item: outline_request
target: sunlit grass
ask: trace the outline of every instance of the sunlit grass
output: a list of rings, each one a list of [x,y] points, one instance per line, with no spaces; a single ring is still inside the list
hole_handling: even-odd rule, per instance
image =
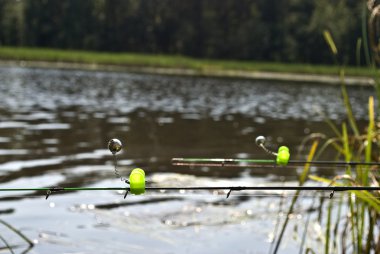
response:
[[[179,68],[194,70],[201,74],[205,71],[210,72],[214,71],[239,70],[246,71],[277,72],[308,74],[317,74],[334,75],[339,71],[339,67],[335,66],[303,64],[277,63],[246,61],[222,60],[206,59],[199,59],[176,55],[169,55],[130,53],[99,52],[38,48],[0,47],[0,60],[14,60],[60,62],[106,65],[128,66],[135,67]],[[372,76],[374,71],[367,68],[351,67],[345,67],[346,75],[357,76]]]
[[[379,192],[359,191],[349,191],[343,198],[344,202],[340,203],[338,207],[338,217],[330,218],[331,200],[328,209],[329,213],[325,223],[326,231],[325,253],[330,253],[332,249],[337,248],[331,244],[337,242],[341,239],[345,239],[346,245],[340,247],[340,252],[345,252],[349,249],[356,253],[369,253],[380,248],[380,242],[378,238],[378,232],[375,230],[374,225],[380,214],[380,209]],[[342,124],[342,133],[337,137],[327,139],[326,143],[333,148],[330,153],[335,151],[337,160],[342,159],[346,161],[359,161],[372,162],[377,153],[374,147],[380,145],[380,130],[375,126],[374,98],[370,96],[368,106],[368,116],[369,122],[365,131],[356,135],[351,126],[351,131],[352,135],[349,135],[349,131],[345,123]],[[343,175],[339,175],[332,179],[328,179],[317,176],[308,176],[313,180],[337,186],[379,186],[379,177],[378,170],[369,166],[359,166],[355,169],[348,167]],[[342,205],[348,208],[349,214],[342,217],[340,213]],[[335,225],[333,231],[331,225]]]
[[[333,218],[331,214],[333,207],[331,199],[328,205],[328,213],[324,224],[325,230],[325,253],[337,252],[345,253],[349,250],[354,253],[367,253],[378,252],[380,248],[379,232],[375,230],[375,224],[379,217],[380,213],[380,209],[379,192],[359,191],[348,191],[339,202],[337,216]],[[345,74],[344,67],[340,65],[340,69],[339,74],[341,79],[342,97],[346,111],[350,130],[344,121],[341,126],[341,132],[339,132],[339,128],[330,122],[327,122],[336,134],[336,137],[327,138],[323,146],[323,152],[330,146],[337,160],[370,162],[379,160],[378,150],[380,143],[380,132],[376,119],[374,98],[371,96],[368,101],[368,124],[364,130],[359,130],[355,118],[352,113],[352,108],[348,94],[346,89],[344,80]],[[317,176],[309,176],[311,179],[331,185],[356,186],[379,186],[379,181],[380,177],[377,168],[370,168],[370,166],[357,166],[355,169],[348,166],[344,174],[336,176],[333,180]],[[324,37],[333,55],[337,54],[337,50],[329,32],[325,30]],[[341,213],[343,206],[348,208],[349,213],[343,217]],[[342,244],[338,246],[339,240],[342,240]]]

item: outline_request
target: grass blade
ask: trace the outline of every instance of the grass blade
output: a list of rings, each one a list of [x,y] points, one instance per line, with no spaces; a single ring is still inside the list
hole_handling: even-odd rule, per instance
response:
[[[367,5],[366,1],[363,1],[362,17],[361,22],[362,20],[362,29],[361,27],[362,34],[363,46],[365,58],[365,63],[366,61],[367,66],[370,66],[371,61],[368,39],[367,17]]]
[[[342,140],[344,152],[344,156],[346,161],[350,161],[352,156],[351,152],[350,152],[348,136],[346,125],[344,122],[342,125],[343,138]],[[350,176],[352,175],[351,168],[349,165],[346,170],[346,174],[350,175]]]
[[[293,209],[301,191],[296,191],[295,195],[293,196],[291,204],[288,211],[283,225],[281,229],[281,231],[277,240],[275,248],[273,253],[276,254],[278,251],[289,220],[290,215],[293,213]],[[302,186],[307,178],[309,172],[310,166],[309,164],[305,164],[303,171],[299,179],[299,185]],[[319,143],[319,139],[313,141],[312,146],[308,155],[307,159],[308,161],[312,161]]]
[[[331,231],[330,233],[331,223],[331,218],[332,204],[333,204],[332,200],[330,200],[328,208],[327,219],[325,235],[326,242],[325,243],[325,254],[329,254],[330,246],[330,239]]]
[[[362,38],[358,38],[357,40],[356,47],[356,60],[358,68],[360,66],[361,58],[361,52],[362,42]]]
[[[340,221],[342,209],[343,203],[343,197],[342,195],[339,199],[338,211],[337,212],[336,221],[333,232],[334,237],[334,241],[333,245],[334,249],[332,250],[336,253],[337,252],[338,242],[337,243],[338,235],[339,235],[338,232]]]
[[[5,245],[8,250],[13,254],[15,254],[11,246],[6,240],[7,239],[3,238],[0,234],[0,239]]]
[[[20,231],[15,228],[8,223],[3,220],[0,219],[0,223],[7,227],[8,228],[19,236],[25,241],[28,243],[30,247],[33,247],[34,245],[34,243]]]
[[[344,81],[344,75],[343,70],[340,75],[341,79],[341,89],[344,105],[346,109],[348,120],[353,131],[355,136],[358,137],[359,135],[359,133],[355,118],[353,115],[352,111],[352,107],[350,102],[348,94]]]
[[[330,119],[326,118],[324,120],[332,130],[338,138],[341,138],[341,135],[337,127],[336,126]]]
[[[303,185],[307,178],[309,172],[310,166],[310,164],[305,164],[305,165],[299,180],[299,184],[300,186]],[[312,161],[316,152],[317,148],[319,144],[319,140],[315,140],[313,143],[308,155],[307,160],[308,161]]]
[[[328,45],[330,49],[330,50],[335,57],[338,53],[338,51],[334,41],[332,37],[330,32],[328,30],[324,30],[323,33],[324,38]]]

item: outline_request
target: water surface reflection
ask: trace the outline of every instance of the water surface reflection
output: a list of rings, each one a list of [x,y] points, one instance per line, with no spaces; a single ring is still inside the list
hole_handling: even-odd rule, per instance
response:
[[[271,148],[286,144],[295,152],[306,135],[313,132],[332,133],[323,121],[324,116],[339,122],[346,118],[339,87],[307,84],[288,84],[246,80],[176,77],[122,73],[12,68],[0,68],[0,187],[87,186],[119,186],[123,184],[114,176],[111,153],[106,149],[107,140],[116,137],[123,141],[126,150],[118,156],[120,171],[125,175],[136,166],[144,168],[153,184],[160,185],[181,184],[185,185],[268,184],[294,184],[299,169],[239,169],[174,167],[169,164],[172,157],[267,157],[253,144],[256,135],[267,135]],[[23,229],[30,237],[41,242],[35,249],[37,253],[81,251],[89,254],[102,247],[103,253],[123,253],[127,247],[131,254],[146,250],[152,253],[191,253],[204,251],[207,242],[208,253],[246,253],[252,249],[252,242],[261,243],[256,252],[266,253],[269,245],[266,235],[271,233],[278,209],[275,205],[268,210],[268,204],[278,203],[278,198],[233,195],[227,202],[224,197],[225,193],[180,193],[171,198],[172,193],[158,193],[141,197],[128,197],[127,201],[122,201],[123,193],[57,193],[47,201],[33,192],[19,193],[0,193],[1,207],[12,213],[4,213],[4,219]],[[353,87],[349,89],[355,116],[365,121],[368,97],[374,93],[372,88]],[[330,169],[312,168],[315,173],[330,175],[336,174]],[[114,240],[112,245],[104,249],[101,242]],[[285,248],[289,254],[298,249],[292,245]],[[213,239],[216,228],[220,233]],[[237,249],[230,246],[241,246]]]

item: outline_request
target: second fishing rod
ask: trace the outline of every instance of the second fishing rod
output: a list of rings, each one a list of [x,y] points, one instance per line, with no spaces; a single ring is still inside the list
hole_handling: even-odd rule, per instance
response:
[[[258,136],[255,141],[257,145],[261,148],[267,153],[275,157],[275,159],[246,159],[224,158],[172,158],[172,165],[179,166],[197,166],[220,167],[265,167],[288,166],[299,166],[307,164],[311,165],[320,166],[334,166],[338,167],[357,166],[380,166],[380,162],[373,162],[351,161],[318,161],[296,160],[290,160],[290,149],[286,146],[280,146],[277,152],[270,151],[265,145],[266,140],[264,136]]]

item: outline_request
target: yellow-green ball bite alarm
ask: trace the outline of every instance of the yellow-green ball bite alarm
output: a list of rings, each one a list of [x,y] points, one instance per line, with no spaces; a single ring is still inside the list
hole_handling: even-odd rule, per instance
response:
[[[271,151],[264,146],[264,144],[266,140],[264,136],[258,136],[255,141],[257,145],[263,149],[263,150],[269,154],[276,156],[276,164],[281,166],[285,166],[288,164],[290,157],[290,152],[288,147],[286,146],[280,146],[277,153]]]
[[[116,177],[129,184],[130,185],[129,190],[132,194],[139,195],[145,193],[145,183],[146,183],[144,170],[140,168],[136,168],[132,170],[130,174],[128,179],[123,178],[119,173],[117,167],[117,163],[116,154],[121,151],[122,147],[123,147],[122,142],[118,139],[111,139],[108,143],[108,148],[114,156],[115,172]]]

